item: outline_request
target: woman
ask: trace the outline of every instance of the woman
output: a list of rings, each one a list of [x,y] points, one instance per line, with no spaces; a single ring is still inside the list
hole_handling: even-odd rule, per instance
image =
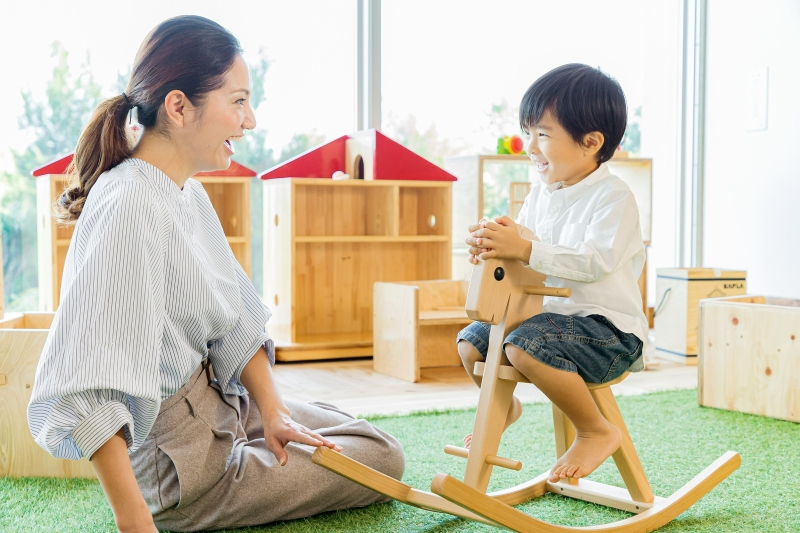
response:
[[[61,301],[38,367],[28,418],[35,441],[55,456],[73,459],[89,456],[121,531],[156,531],[155,527],[186,531],[246,526],[302,517],[330,510],[369,505],[385,498],[311,463],[310,454],[321,445],[343,452],[398,479],[402,475],[404,458],[398,441],[374,427],[324,404],[301,404],[282,400],[273,381],[274,347],[264,330],[269,314],[229,248],[219,221],[200,183],[189,178],[199,172],[227,168],[234,150],[232,143],[256,125],[249,103],[250,77],[237,40],[223,27],[202,17],[184,16],[164,21],[147,36],[137,55],[126,92],[100,104],[77,144],[73,164],[76,181],[59,199],[57,209],[61,221],[77,222],[65,263]],[[126,139],[126,129],[133,114],[144,129],[134,148]]]

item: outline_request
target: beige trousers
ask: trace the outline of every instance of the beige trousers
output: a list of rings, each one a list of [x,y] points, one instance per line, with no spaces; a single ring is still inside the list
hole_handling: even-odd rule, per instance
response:
[[[262,421],[256,405],[248,396],[223,395],[215,381],[209,384],[201,366],[183,388],[163,402],[153,429],[141,447],[130,456],[138,483],[158,528],[179,531],[197,531],[248,526],[305,517],[328,511],[363,506],[388,500],[382,496],[312,463],[313,447],[291,443],[286,448],[289,458],[287,466],[281,467],[264,442]],[[342,446],[344,454],[397,479],[401,478],[404,468],[404,453],[397,440],[364,420],[357,420],[332,406],[320,403],[306,404],[286,401],[294,420]]]

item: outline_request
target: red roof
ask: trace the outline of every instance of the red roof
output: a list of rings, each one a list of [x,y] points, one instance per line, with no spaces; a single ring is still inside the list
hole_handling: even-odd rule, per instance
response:
[[[376,130],[372,129],[359,132],[350,136],[344,136],[310,150],[259,174],[260,179],[287,178],[331,178],[334,171],[346,171],[346,140],[352,138],[371,138],[371,144],[374,150],[372,176],[376,180],[413,180],[436,181],[456,181],[456,177]]]
[[[50,162],[32,171],[32,176],[35,177],[54,174],[64,174],[72,161],[73,157],[73,152],[60,158]],[[197,176],[215,176],[238,177],[256,177],[256,172],[232,160],[230,166],[224,170],[198,173]]]

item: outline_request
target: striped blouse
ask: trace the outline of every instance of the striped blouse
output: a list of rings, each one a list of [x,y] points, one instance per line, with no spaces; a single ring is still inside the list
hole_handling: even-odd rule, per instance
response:
[[[179,390],[207,356],[211,362],[216,376],[226,394],[246,394],[239,380],[244,366],[262,345],[274,364],[274,348],[264,328],[270,314],[232,253],[217,216],[201,184],[190,178],[181,189],[156,167],[137,159],[129,159],[100,176],[88,197],[77,224],[66,257],[59,305],[38,365],[28,415],[29,426],[35,441],[53,456],[72,459],[90,456],[122,427],[130,451],[136,450],[147,436],[157,416],[161,402]]]

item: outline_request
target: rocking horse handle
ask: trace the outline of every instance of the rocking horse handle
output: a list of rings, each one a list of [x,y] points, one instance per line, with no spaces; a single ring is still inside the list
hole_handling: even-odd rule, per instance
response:
[[[569,298],[571,295],[571,289],[567,288],[539,287],[525,287],[524,292],[530,295],[538,295],[556,297],[562,297]]]

